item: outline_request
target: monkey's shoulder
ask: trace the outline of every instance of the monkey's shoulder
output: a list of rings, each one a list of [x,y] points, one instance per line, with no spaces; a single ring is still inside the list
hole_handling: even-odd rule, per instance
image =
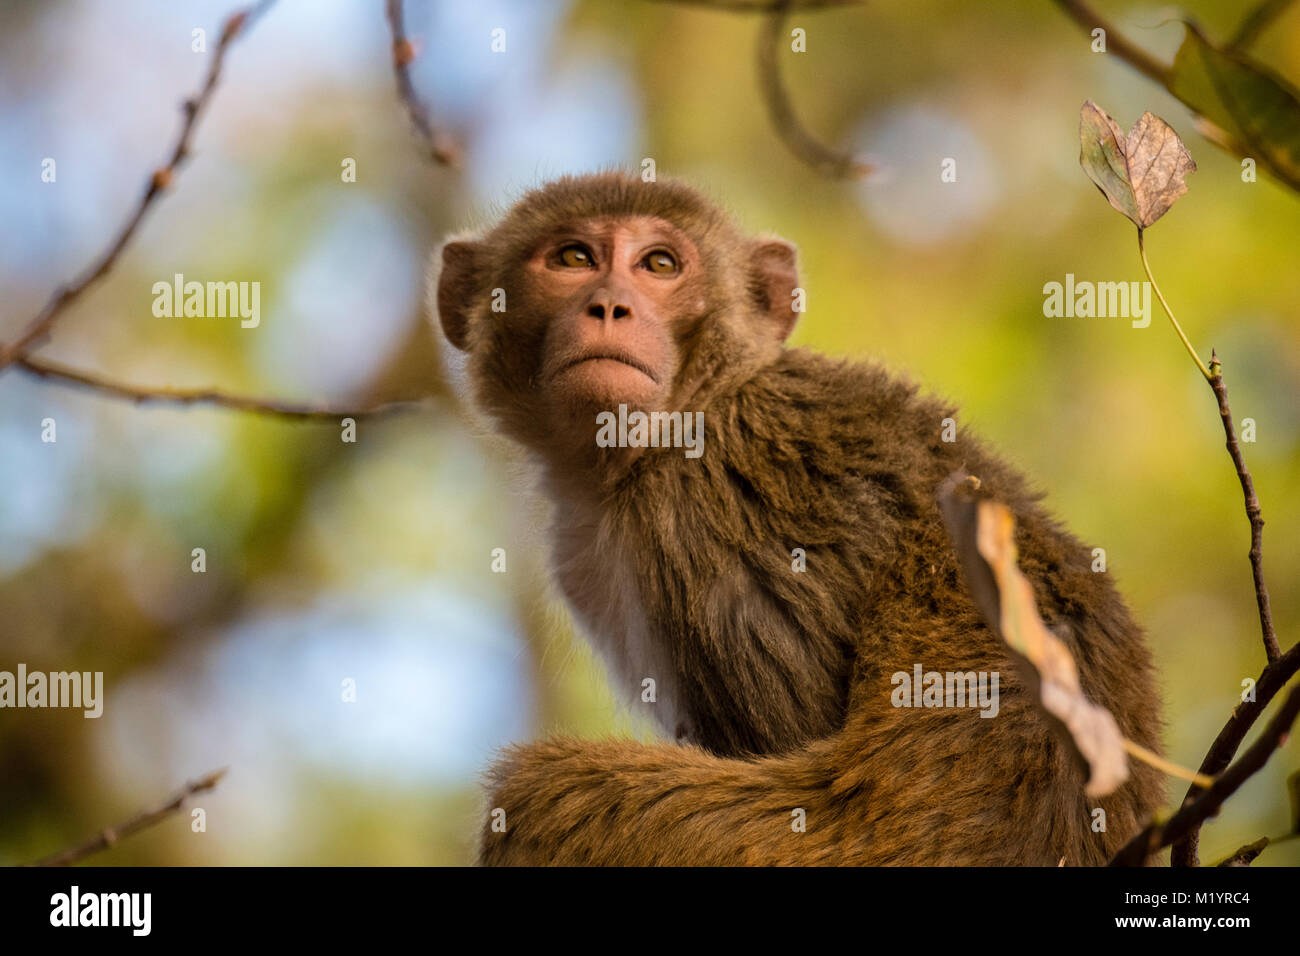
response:
[[[923,392],[914,381],[873,362],[833,358],[807,349],[787,349],[773,362],[754,374],[705,413],[710,451],[742,470],[755,470],[757,461],[767,461],[793,475],[806,471],[808,479],[823,482],[874,476],[888,484],[905,483],[912,488],[934,484],[971,454],[972,446],[963,434],[954,445],[941,441],[943,424],[957,414],[953,407]]]
[[[919,437],[936,431],[941,418],[955,414],[955,409],[922,391],[914,381],[875,362],[835,358],[804,348],[785,349],[778,359],[757,372],[733,393],[734,417],[756,434],[797,429],[805,433],[817,433],[819,437],[861,438],[887,432],[897,435],[904,429]]]

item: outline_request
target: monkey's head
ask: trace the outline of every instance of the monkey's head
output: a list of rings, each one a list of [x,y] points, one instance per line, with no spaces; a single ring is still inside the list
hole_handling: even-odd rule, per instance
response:
[[[795,249],[785,241],[745,237],[725,214],[697,192],[677,182],[645,182],[631,174],[605,173],[560,179],[525,195],[493,229],[475,237],[456,237],[442,246],[436,274],[436,309],[445,338],[466,355],[475,399],[509,436],[544,454],[575,455],[593,447],[597,413],[626,405],[629,411],[692,411],[711,394],[776,358],[794,324]]]

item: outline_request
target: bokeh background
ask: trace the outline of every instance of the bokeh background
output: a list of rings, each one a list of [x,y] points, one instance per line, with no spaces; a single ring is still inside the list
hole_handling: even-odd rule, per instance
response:
[[[778,232],[800,245],[809,305],[793,341],[841,356],[876,356],[963,405],[964,419],[1024,467],[1084,541],[1107,548],[1111,571],[1148,630],[1163,680],[1169,756],[1194,767],[1263,659],[1246,556],[1249,530],[1211,396],[1159,312],[1144,331],[1121,319],[1045,319],[1042,288],[1047,281],[1143,279],[1131,225],[1108,207],[1078,167],[1078,110],[1091,97],[1127,126],[1149,108],[1181,132],[1199,165],[1187,195],[1148,235],[1151,265],[1195,344],[1222,355],[1236,416],[1256,419],[1258,441],[1245,447],[1267,518],[1264,547],[1278,636],[1289,647],[1300,623],[1300,199],[1266,179],[1243,184],[1237,161],[1199,138],[1184,107],[1113,57],[1091,53],[1088,38],[1047,0],[922,0],[795,15],[809,52],[780,58],[800,118],[825,141],[865,150],[885,171],[867,183],[822,179],[779,145],[762,110],[753,64],[758,18],[641,1],[409,0],[405,20],[421,51],[412,78],[438,123],[463,144],[464,164],[455,172],[428,162],[395,94],[382,2],[282,0],[235,45],[190,160],[109,278],[76,305],[39,353],[130,381],[339,402],[426,397],[423,409],[360,423],[357,443],[341,443],[338,427],[200,407],[137,406],[8,371],[0,376],[0,669],[104,671],[107,703],[98,721],[60,710],[0,710],[0,862],[22,862],[71,845],[163,798],[188,778],[228,765],[199,835],[181,815],[92,859],[98,863],[468,863],[480,824],[478,776],[498,746],[546,733],[653,735],[648,722],[609,696],[602,671],[545,585],[536,509],[508,457],[480,437],[445,386],[421,301],[426,255],[443,234],[482,222],[525,188],[560,173],[655,159],[660,173],[687,177],[723,200],[747,227]],[[0,341],[11,339],[51,294],[102,250],[165,155],[212,55],[191,52],[192,29],[205,27],[211,52],[230,0],[54,0],[0,4]],[[1289,826],[1284,778],[1300,764],[1293,739],[1203,833],[1205,861]],[[153,317],[151,286],[180,272],[189,279],[261,281],[263,322]],[[1182,36],[1167,7],[1110,1],[1103,8],[1139,42],[1169,60]],[[1257,47],[1264,61],[1300,80],[1300,9],[1293,9]],[[1211,37],[1232,32],[1238,4],[1188,0]],[[1266,850],[1258,865],[1300,863],[1296,841]],[[507,548],[509,573],[489,573],[492,548]],[[957,157],[959,182],[940,184],[939,163]],[[207,549],[207,573],[191,573],[192,548]],[[43,418],[57,420],[57,443],[40,441]],[[43,158],[57,159],[57,182],[40,181]],[[491,53],[490,32],[506,29],[506,53]],[[343,679],[356,680],[357,703],[340,702]],[[357,183],[340,181],[346,157],[357,160]]]

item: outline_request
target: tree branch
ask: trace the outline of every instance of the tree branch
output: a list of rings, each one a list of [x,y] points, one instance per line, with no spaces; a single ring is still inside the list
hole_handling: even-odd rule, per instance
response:
[[[1220,362],[1212,350],[1209,383],[1215,395],[1226,438],[1226,447],[1234,464],[1242,488],[1251,534],[1250,561],[1263,642],[1268,663],[1256,684],[1256,700],[1239,705],[1215,741],[1200,768],[1201,773],[1216,775],[1227,766],[1247,732],[1264,708],[1300,666],[1300,644],[1293,646],[1284,657],[1281,653],[1271,616],[1270,599],[1263,575],[1262,556],[1262,510],[1236,436]],[[1174,842],[1171,858],[1172,866],[1195,866],[1199,864],[1199,821],[1189,826],[1185,835]],[[1193,798],[1199,789],[1194,783],[1184,798],[1184,803]]]
[[[790,151],[798,158],[824,175],[843,178],[862,178],[875,170],[873,166],[848,153],[827,147],[810,134],[798,119],[787,91],[781,81],[778,54],[783,45],[788,14],[793,5],[791,0],[776,0],[769,6],[772,11],[759,35],[757,51],[757,64],[760,89],[774,129]]]
[[[1300,644],[1294,645],[1286,655],[1281,655],[1273,625],[1268,592],[1263,578],[1262,557],[1262,512],[1251,477],[1237,440],[1219,360],[1214,351],[1208,367],[1202,362],[1171,311],[1151,272],[1144,249],[1143,230],[1138,228],[1138,244],[1143,265],[1161,304],[1190,355],[1214,392],[1226,438],[1226,445],[1243,490],[1247,515],[1251,528],[1251,548],[1249,553],[1264,646],[1268,663],[1255,687],[1256,699],[1239,705],[1216,740],[1200,769],[1203,774],[1216,775],[1226,767],[1249,729],[1263,709],[1300,666]],[[1170,863],[1175,866],[1193,866],[1198,864],[1199,820],[1192,820],[1175,839]],[[1184,806],[1195,797],[1201,786],[1195,782],[1184,799]]]
[[[1125,845],[1110,862],[1109,866],[1142,866],[1150,854],[1196,831],[1202,822],[1217,813],[1224,801],[1265,764],[1274,752],[1285,743],[1286,737],[1300,710],[1300,684],[1291,690],[1281,708],[1251,747],[1216,780],[1214,784],[1194,799],[1188,801],[1164,824],[1152,823]]]
[[[412,123],[429,148],[431,158],[441,165],[455,167],[459,163],[460,151],[457,145],[433,126],[428,108],[418,97],[410,77],[409,64],[415,59],[416,53],[415,47],[405,34],[402,0],[386,0],[386,10],[392,38],[392,59],[398,94],[406,109]]]
[[[421,407],[421,401],[400,401],[353,409],[310,403],[299,403],[273,399],[231,395],[211,389],[178,389],[165,386],[143,387],[119,382],[48,360],[28,357],[17,360],[16,366],[37,377],[84,388],[139,404],[160,402],[181,405],[202,404],[299,420],[339,420],[346,417],[360,418]]]
[[[659,2],[726,12],[762,13],[771,15],[758,36],[757,66],[760,89],[769,118],[777,134],[791,153],[823,175],[844,178],[861,178],[875,171],[872,165],[850,154],[827,147],[808,132],[798,119],[789,96],[781,81],[778,56],[785,35],[784,28],[788,14],[794,10],[811,11],[859,4],[862,0],[655,0]]]
[[[1218,355],[1212,351],[1210,384],[1215,394],[1226,438],[1226,447],[1233,461],[1243,492],[1246,512],[1251,528],[1251,546],[1249,554],[1264,645],[1268,662],[1276,661],[1281,654],[1271,616],[1270,598],[1264,581],[1262,562],[1262,530],[1264,525],[1261,506],[1255,491],[1252,477],[1246,465],[1235,432]]]
[[[1241,847],[1229,857],[1217,864],[1217,867],[1248,867],[1263,851],[1271,843],[1270,838],[1264,837],[1259,840]]]
[[[421,402],[396,402],[355,409],[274,399],[231,395],[212,389],[179,389],[166,386],[143,387],[108,379],[98,374],[28,355],[47,335],[67,308],[114,267],[153,205],[172,184],[177,172],[190,154],[194,133],[218,85],[228,48],[248,27],[274,4],[276,0],[262,0],[226,18],[204,82],[196,95],[184,101],[184,121],[166,164],[153,173],[137,206],[107,250],[75,281],[56,290],[43,309],[12,344],[0,348],[0,372],[14,364],[30,375],[55,382],[77,386],[138,403],[162,402],[180,405],[203,404],[294,419],[337,420],[346,417],[370,416],[420,406]],[[434,136],[427,114],[416,98],[406,68],[414,53],[404,34],[400,0],[388,0],[388,16],[394,39],[394,64],[400,93],[423,136],[431,140]],[[445,162],[451,155],[442,156],[435,149],[435,157]]]
[[[188,783],[165,803],[155,809],[141,812],[118,826],[104,829],[95,837],[85,843],[38,860],[27,865],[41,867],[67,866],[112,846],[121,839],[154,825],[183,808],[190,797],[214,789],[228,769],[222,768]]]
[[[1216,776],[1228,766],[1244,738],[1268,704],[1300,669],[1300,643],[1297,643],[1275,661],[1266,666],[1256,682],[1254,700],[1240,702],[1227,723],[1219,733],[1199,768],[1200,773]],[[1175,866],[1198,866],[1199,826],[1191,826],[1185,835],[1174,841],[1170,863]],[[1193,800],[1202,788],[1192,785],[1183,799],[1184,806]]]
[[[189,156],[192,139],[200,117],[210,101],[219,80],[226,52],[231,43],[274,4],[275,0],[262,0],[254,5],[231,15],[225,22],[205,80],[197,95],[186,100],[183,105],[184,121],[167,163],[152,174],[138,205],[108,250],[72,284],[60,287],[14,342],[0,349],[0,372],[15,362],[48,335],[52,327],[65,310],[91,286],[108,273],[133,237],[149,209],[171,184],[179,168]]]
[[[1154,57],[1129,39],[1112,24],[1105,19],[1083,0],[1055,0],[1058,6],[1087,32],[1100,28],[1106,32],[1106,51],[1114,54],[1145,75],[1164,86],[1168,85],[1172,69]]]

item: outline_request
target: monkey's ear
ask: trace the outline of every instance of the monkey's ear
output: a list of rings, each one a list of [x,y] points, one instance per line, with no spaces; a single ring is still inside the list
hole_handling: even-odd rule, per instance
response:
[[[480,257],[480,243],[466,241],[453,241],[444,245],[441,251],[441,265],[437,282],[436,303],[440,322],[445,336],[452,345],[463,351],[468,351],[471,307],[478,292],[478,276]]]
[[[771,320],[773,332],[779,342],[783,342],[790,334],[799,315],[795,308],[794,291],[798,284],[797,271],[797,254],[794,246],[784,240],[774,239],[756,242],[751,259],[751,287],[755,294],[758,313]]]

